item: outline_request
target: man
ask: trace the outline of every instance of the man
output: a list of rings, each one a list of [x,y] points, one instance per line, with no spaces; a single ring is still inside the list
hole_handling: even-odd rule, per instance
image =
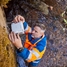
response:
[[[25,21],[24,17],[19,15],[14,18],[13,22],[18,23],[19,21],[23,21],[21,22],[23,23],[26,36],[26,40],[23,46],[21,40],[21,39],[19,35],[20,34],[16,34],[12,32],[9,34],[9,38],[12,43],[17,49],[17,54],[21,57],[27,62],[29,63],[29,66],[27,67],[33,67],[37,66],[41,59],[46,49],[46,37],[44,33],[45,31],[45,26],[42,24],[37,23],[35,24],[33,29],[30,27],[28,25]],[[21,65],[20,64],[20,66],[21,66]]]

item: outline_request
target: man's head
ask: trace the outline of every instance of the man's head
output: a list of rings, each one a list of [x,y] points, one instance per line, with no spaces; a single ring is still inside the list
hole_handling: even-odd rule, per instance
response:
[[[38,23],[37,22],[34,26],[33,30],[32,31],[32,36],[33,38],[37,38],[41,37],[44,33],[46,29],[44,24]]]

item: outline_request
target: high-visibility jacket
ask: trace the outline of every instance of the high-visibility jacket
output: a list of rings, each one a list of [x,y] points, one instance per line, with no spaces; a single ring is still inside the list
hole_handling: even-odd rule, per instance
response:
[[[26,24],[28,23],[24,22],[24,26],[26,35],[26,40],[24,44],[24,50],[23,48],[22,52],[18,53],[19,57],[20,55],[21,57],[32,65],[34,66],[38,64],[40,61],[40,60],[42,57],[46,49],[46,36],[43,35],[42,37],[34,39],[32,38],[31,33],[29,33],[27,32],[31,30],[31,28],[27,25],[26,27]]]

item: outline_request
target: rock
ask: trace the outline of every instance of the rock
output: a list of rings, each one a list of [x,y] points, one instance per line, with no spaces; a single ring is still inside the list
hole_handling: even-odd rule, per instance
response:
[[[49,6],[43,2],[41,2],[39,6],[38,5],[39,9],[44,13],[42,14],[48,15],[49,11],[48,8]]]

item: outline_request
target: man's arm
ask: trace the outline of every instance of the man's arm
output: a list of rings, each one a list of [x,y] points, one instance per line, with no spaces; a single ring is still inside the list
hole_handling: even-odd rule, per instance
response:
[[[43,55],[45,51],[46,47],[46,43],[44,43],[45,45],[44,46],[41,44],[39,44],[31,50],[29,50],[26,48],[25,48],[20,52],[17,51],[17,54],[23,58],[25,60],[29,62],[37,60],[42,58]],[[46,42],[46,41],[45,40],[45,42]]]
[[[24,22],[23,25],[24,26],[24,30],[25,34],[30,33],[31,33],[31,27],[26,23],[28,22]]]
[[[34,49],[28,50],[28,49],[23,47],[20,36],[19,35],[18,33],[17,35],[14,33],[12,31],[10,35],[9,33],[9,38],[12,43],[17,49],[22,48],[24,48],[20,51],[22,52],[18,52],[17,50],[18,55],[22,57],[23,59],[28,61],[29,62],[36,60],[38,59],[36,58],[41,58],[43,55],[46,48],[46,37],[45,40],[42,42],[37,44],[36,47],[32,48]]]
[[[29,23],[25,22],[25,18],[23,16],[19,15],[17,15],[12,22],[18,23],[18,22],[22,21],[23,25],[24,25],[24,29],[25,33],[31,33],[31,27],[27,24]]]

